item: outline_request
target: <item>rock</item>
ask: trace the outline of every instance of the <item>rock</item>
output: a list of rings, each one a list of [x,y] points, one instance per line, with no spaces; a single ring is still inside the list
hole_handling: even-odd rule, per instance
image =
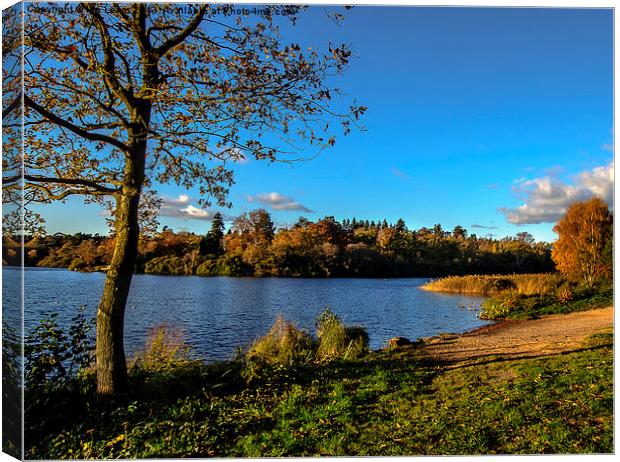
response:
[[[395,348],[410,345],[413,343],[411,341],[404,337],[394,337],[389,340],[387,346],[389,348]]]

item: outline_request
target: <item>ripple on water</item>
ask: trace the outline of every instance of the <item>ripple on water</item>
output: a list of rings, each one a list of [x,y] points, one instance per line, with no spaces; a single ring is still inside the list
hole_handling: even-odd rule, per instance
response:
[[[268,331],[278,314],[313,333],[316,316],[328,305],[345,323],[366,326],[371,348],[381,348],[392,336],[403,336],[412,339],[431,336],[444,332],[461,332],[488,324],[475,316],[479,309],[468,310],[467,305],[479,306],[484,298],[426,292],[418,288],[428,279],[416,278],[394,279],[365,279],[213,278],[136,275],[132,283],[126,315],[125,342],[129,354],[143,347],[146,332],[153,326],[164,323],[182,326],[196,354],[209,360],[229,359],[239,345],[247,345]],[[77,307],[86,305],[88,314],[94,316],[101,293],[105,275],[101,273],[81,273],[45,268],[27,268],[26,273],[26,302],[25,323],[28,330],[47,314],[57,312],[62,325],[67,326]],[[11,303],[10,294],[3,294],[3,302]],[[13,270],[4,268],[3,277],[12,277],[5,272]]]

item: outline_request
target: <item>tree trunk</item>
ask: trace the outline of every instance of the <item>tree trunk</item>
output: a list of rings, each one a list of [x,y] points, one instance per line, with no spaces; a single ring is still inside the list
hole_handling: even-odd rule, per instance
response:
[[[115,219],[115,245],[113,257],[107,273],[104,288],[97,315],[96,354],[97,391],[100,396],[112,395],[124,392],[127,384],[127,369],[124,348],[124,316],[126,303],[136,262],[139,236],[138,209],[140,194],[134,190],[132,194],[123,194],[117,197]]]
[[[115,245],[113,257],[107,274],[97,316],[96,360],[97,378],[97,392],[100,397],[115,395],[124,392],[127,386],[127,367],[124,349],[124,313],[138,252],[139,228],[139,207],[140,197],[145,178],[145,164],[153,95],[151,93],[158,85],[157,61],[151,54],[143,57],[143,91],[146,95],[141,99],[135,99],[131,114],[131,121],[128,133],[128,145],[130,149],[126,156],[122,190],[116,198],[115,227]]]

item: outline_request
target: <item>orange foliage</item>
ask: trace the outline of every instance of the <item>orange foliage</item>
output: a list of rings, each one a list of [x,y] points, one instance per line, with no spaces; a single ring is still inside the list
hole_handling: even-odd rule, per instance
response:
[[[558,240],[553,244],[552,258],[558,269],[567,279],[585,283],[591,287],[597,279],[611,276],[611,267],[609,259],[605,258],[604,251],[608,242],[611,243],[612,235],[612,218],[607,205],[600,198],[593,198],[587,201],[574,203],[568,209],[565,215],[556,225],[553,229],[558,235]]]

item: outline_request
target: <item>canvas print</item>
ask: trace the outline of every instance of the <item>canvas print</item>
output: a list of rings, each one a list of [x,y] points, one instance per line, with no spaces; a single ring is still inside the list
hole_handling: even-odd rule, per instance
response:
[[[63,459],[550,454],[613,453],[613,8],[537,8],[308,5],[25,1],[3,9],[2,272],[2,449],[16,459]]]

